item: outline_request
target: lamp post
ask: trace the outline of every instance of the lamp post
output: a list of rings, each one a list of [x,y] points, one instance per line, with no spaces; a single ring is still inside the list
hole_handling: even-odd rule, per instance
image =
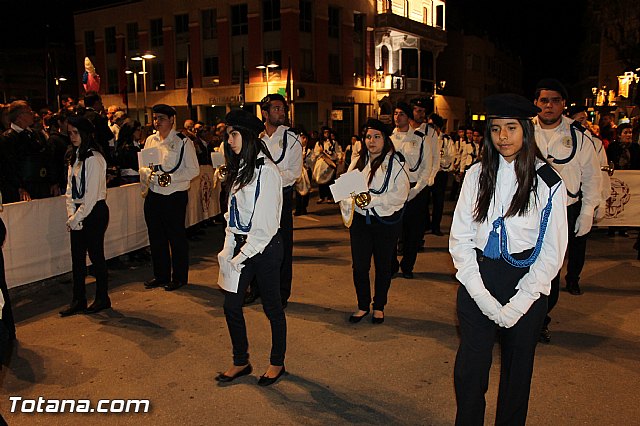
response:
[[[134,61],[142,61],[143,88],[143,97],[144,119],[144,125],[148,124],[147,113],[147,88],[146,73],[147,75],[146,68],[146,61],[157,57],[151,53],[147,52],[147,53],[141,55],[139,54],[131,58]]]
[[[256,66],[256,68],[261,70],[265,70],[266,76],[266,83],[267,95],[269,95],[269,71],[270,67],[271,69],[279,67],[279,65],[274,61],[272,61],[268,64],[260,64]]]
[[[61,109],[61,102],[60,95],[61,91],[60,82],[66,81],[67,80],[64,76],[54,77],[55,81],[55,85],[58,111]]]
[[[126,69],[125,72],[128,75],[133,75],[134,85],[135,100],[136,110],[136,117],[138,121],[140,121],[139,112],[138,91],[138,81],[137,77],[138,73],[135,72],[130,69]]]

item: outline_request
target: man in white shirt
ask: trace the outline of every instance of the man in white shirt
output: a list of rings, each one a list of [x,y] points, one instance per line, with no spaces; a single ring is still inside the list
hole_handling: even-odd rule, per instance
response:
[[[158,104],[153,107],[153,122],[157,133],[148,137],[145,144],[145,149],[156,148],[160,150],[161,164],[153,166],[153,169],[141,165],[140,171],[141,181],[149,181],[149,189],[145,199],[144,208],[145,219],[148,229],[154,278],[144,283],[146,288],[164,286],[165,290],[172,291],[187,284],[189,267],[188,244],[185,227],[185,221],[189,187],[192,179],[199,175],[200,171],[193,142],[188,138],[174,130],[176,112],[170,105]]]
[[[420,242],[426,226],[425,219],[427,204],[427,187],[433,185],[437,169],[433,170],[434,164],[431,146],[437,144],[437,137],[433,128],[427,125],[428,136],[414,129],[409,125],[409,118],[413,113],[412,109],[406,102],[398,102],[394,111],[394,121],[396,126],[391,137],[395,149],[403,155],[405,160],[405,170],[408,174],[411,188],[409,194],[403,218],[403,227],[401,236],[403,247],[403,258],[398,264],[397,259],[394,266],[395,270],[401,269],[403,277],[407,279],[413,279],[413,271]]]
[[[587,237],[592,226],[594,213],[601,200],[601,183],[602,177],[596,151],[590,135],[575,121],[562,115],[567,97],[567,92],[562,83],[555,79],[542,79],[537,85],[534,103],[542,110],[534,120],[535,136],[540,151],[562,177],[567,189],[567,210],[569,238],[568,243],[568,255],[566,282],[566,290],[574,296],[582,293],[578,283],[585,259]],[[548,311],[549,313],[557,302],[559,294],[560,272],[552,281]],[[544,326],[541,332],[540,341],[547,343],[551,340],[548,327],[551,318],[547,315]]]
[[[280,231],[283,242],[284,253],[281,268],[281,277],[280,282],[282,305],[286,307],[291,294],[292,276],[293,226],[292,208],[294,185],[302,171],[302,148],[297,133],[284,124],[287,122],[288,107],[283,96],[279,94],[270,94],[262,99],[260,106],[265,127],[262,138],[281,174],[282,180],[283,199],[280,220]]]

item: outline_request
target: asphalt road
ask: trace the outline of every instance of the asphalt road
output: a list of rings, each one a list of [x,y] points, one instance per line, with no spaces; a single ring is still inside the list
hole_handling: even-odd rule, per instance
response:
[[[130,262],[123,255],[121,264],[110,267],[112,310],[91,316],[58,317],[58,312],[71,300],[70,274],[14,291],[14,308],[18,322],[18,340],[8,364],[0,372],[0,413],[10,425],[59,424],[258,424],[279,425],[370,424],[453,425],[455,410],[453,365],[458,342],[455,311],[456,283],[446,237],[426,236],[426,250],[419,254],[413,281],[395,277],[390,291],[385,323],[377,326],[366,320],[354,325],[346,321],[357,306],[352,282],[349,237],[334,205],[316,205],[313,199],[309,216],[295,217],[294,279],[293,296],[286,311],[288,326],[287,376],[268,389],[255,384],[268,365],[270,337],[268,322],[258,303],[245,308],[254,373],[223,387],[212,379],[231,364],[231,347],[222,310],[223,298],[216,285],[217,275],[216,253],[222,245],[223,227],[207,227],[206,234],[191,243],[190,285],[174,292],[143,289],[142,281],[150,277],[150,263]],[[575,297],[563,292],[553,315],[551,344],[538,346],[528,419],[530,425],[640,425],[637,407],[640,382],[640,263],[631,249],[633,238],[607,237],[605,230],[595,230],[589,243],[587,262],[581,283],[585,295]],[[38,396],[48,401],[40,407],[53,407],[53,399],[89,399],[95,409],[99,400],[146,399],[151,402],[148,413],[11,413],[13,395],[22,398],[15,406],[37,410]],[[486,424],[493,424],[498,382],[499,353],[497,344],[487,397]],[[444,230],[448,229],[453,203],[447,203]],[[93,277],[87,277],[89,295],[94,293]]]

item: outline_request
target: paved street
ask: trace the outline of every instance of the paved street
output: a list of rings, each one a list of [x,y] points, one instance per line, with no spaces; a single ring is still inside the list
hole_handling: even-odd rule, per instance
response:
[[[257,387],[256,382],[268,365],[270,338],[268,322],[258,303],[245,309],[254,374],[222,387],[212,378],[231,364],[231,347],[222,310],[223,297],[215,285],[217,277],[216,253],[222,245],[223,226],[209,227],[199,241],[192,241],[190,285],[177,291],[145,290],[141,282],[150,277],[150,264],[130,264],[110,270],[112,309],[97,315],[60,318],[57,312],[71,300],[70,274],[14,293],[14,308],[18,322],[18,341],[8,366],[0,371],[0,413],[10,425],[57,424],[279,424],[374,424],[453,425],[455,410],[453,367],[458,341],[455,311],[456,284],[446,237],[426,236],[426,250],[419,254],[414,280],[395,278],[391,287],[384,325],[347,323],[347,317],[357,308],[351,275],[349,240],[335,205],[316,205],[312,198],[309,216],[295,218],[294,274],[293,295],[286,312],[288,324],[287,376],[270,388]],[[563,291],[551,323],[552,344],[538,346],[528,420],[530,425],[640,425],[637,407],[640,386],[640,263],[631,249],[633,238],[607,237],[606,230],[596,230],[589,244],[587,262],[581,283],[585,294],[576,298]],[[149,399],[152,407],[147,414],[11,414],[9,395],[26,398],[77,399]],[[487,400],[486,424],[493,424],[500,352],[496,350]],[[448,230],[453,203],[447,203],[444,229]],[[94,293],[93,277],[89,277],[89,295]]]

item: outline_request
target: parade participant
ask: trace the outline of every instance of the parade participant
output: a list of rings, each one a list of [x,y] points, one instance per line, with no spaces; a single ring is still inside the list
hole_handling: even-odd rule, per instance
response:
[[[95,127],[87,118],[79,116],[69,116],[67,132],[72,144],[67,152],[68,172],[66,193],[67,229],[70,233],[73,283],[73,296],[70,306],[59,314],[64,317],[83,312],[94,313],[112,307],[108,292],[108,276],[104,250],[104,238],[109,219],[109,209],[106,203],[106,162],[102,154],[100,145],[95,141]],[[85,278],[87,274],[86,258],[87,252],[92,263],[96,280],[96,294],[94,302],[87,308]]]
[[[313,167],[313,150],[309,146],[309,138],[307,132],[301,132],[299,138],[302,149],[302,161],[303,169],[301,174],[296,183],[296,187],[295,200],[296,204],[294,216],[306,215],[311,190],[311,171]]]
[[[282,176],[282,190],[283,194],[282,209],[280,220],[280,233],[283,244],[283,261],[281,266],[280,289],[283,307],[286,307],[291,294],[292,278],[293,234],[293,223],[292,210],[294,185],[302,171],[302,147],[295,131],[285,125],[288,113],[288,106],[283,96],[279,94],[270,94],[262,99],[260,106],[265,127],[265,131],[262,138]]]
[[[454,368],[454,380],[457,404],[456,425],[480,425],[484,423],[485,402],[496,332],[501,336],[501,371],[495,424],[525,425],[536,344],[546,312],[551,279],[561,268],[567,243],[566,190],[558,174],[546,162],[536,145],[531,118],[540,110],[520,95],[500,94],[485,99],[488,121],[482,161],[470,169],[463,183],[460,197],[455,209],[449,243],[449,249],[461,284],[458,289],[457,310],[461,339]]]
[[[438,136],[439,169],[435,177],[434,184],[430,189],[430,194],[433,201],[433,210],[430,222],[432,234],[438,236],[442,236],[441,223],[443,213],[445,192],[449,172],[453,166],[453,161],[456,155],[454,144],[451,138],[447,133],[442,130],[444,123],[444,119],[436,113],[429,115],[429,123],[433,125]],[[427,216],[429,213],[427,206]]]
[[[562,177],[567,189],[567,209],[569,240],[567,252],[568,258],[566,280],[566,290],[573,295],[582,294],[579,284],[580,274],[584,265],[586,249],[587,235],[592,227],[594,212],[601,201],[601,173],[596,152],[590,134],[578,123],[562,115],[567,97],[567,91],[557,79],[544,79],[538,82],[534,102],[542,110],[534,120],[536,141],[542,154]],[[549,313],[556,304],[559,295],[560,273],[552,280],[548,306]],[[548,343],[550,339],[549,325],[551,318],[547,315],[540,337],[541,341]]]
[[[469,135],[469,130],[471,133],[471,137],[467,138],[464,143],[460,143],[460,158],[459,169],[463,180],[464,179],[464,175],[467,170],[474,164],[480,161],[482,145],[479,145],[476,141],[477,138],[474,139],[473,134],[476,133],[480,133],[478,129],[467,129],[467,135]]]
[[[348,318],[351,323],[358,323],[369,313],[372,301],[369,274],[372,255],[375,263],[375,275],[372,323],[377,324],[384,323],[384,311],[393,271],[395,249],[402,227],[402,217],[404,208],[410,189],[409,179],[404,168],[404,160],[401,154],[397,153],[389,136],[389,128],[377,119],[369,119],[366,124],[365,145],[361,154],[351,165],[349,171],[357,169],[363,173],[369,189],[367,194],[370,199],[367,204],[356,198],[340,201],[342,213],[350,233],[354,285],[356,290],[358,310]]]
[[[249,361],[247,333],[242,309],[245,289],[254,278],[260,291],[264,311],[271,324],[272,342],[270,364],[265,374],[260,377],[258,384],[264,386],[274,384],[285,372],[284,362],[286,347],[286,320],[282,304],[280,289],[280,267],[283,257],[283,245],[278,229],[282,208],[282,181],[281,172],[271,159],[269,152],[259,135],[265,127],[257,117],[245,110],[234,110],[226,115],[227,132],[224,149],[228,173],[225,183],[230,195],[228,211],[225,215],[227,223],[223,250],[217,256],[222,268],[228,267],[233,268],[240,273],[239,280],[232,284],[221,284],[225,290],[224,310],[233,348],[233,366],[215,378],[220,382],[228,382],[252,372],[252,367]]]
[[[185,227],[186,210],[188,201],[188,190],[192,179],[199,175],[200,171],[194,147],[192,141],[174,129],[176,111],[170,106],[165,104],[158,104],[153,107],[153,122],[157,133],[148,137],[145,143],[145,149],[156,147],[161,151],[161,164],[154,165],[152,170],[147,166],[140,164],[140,180],[148,184],[148,190],[144,204],[144,215],[148,230],[154,277],[145,283],[145,288],[163,287],[169,292],[187,284],[189,264],[188,244]]]
[[[394,262],[394,271],[401,270],[403,277],[407,279],[413,279],[413,269],[415,264],[420,243],[425,230],[425,217],[427,206],[427,186],[433,185],[435,176],[433,156],[431,146],[437,146],[437,137],[434,129],[428,125],[428,135],[413,129],[409,125],[409,117],[413,114],[410,106],[403,102],[399,102],[394,111],[394,121],[396,126],[391,137],[395,150],[401,153],[405,159],[406,165],[405,169],[408,174],[411,188],[409,192],[406,209],[402,223],[401,237],[402,241],[402,260]]]
[[[317,202],[319,204],[326,202],[330,202],[332,197],[329,187],[335,182],[337,163],[342,151],[340,144],[335,140],[331,138],[331,129],[326,126],[322,128],[322,135],[317,142],[314,148],[314,165],[313,176],[318,185],[319,198]]]
[[[6,280],[4,265],[4,258],[2,250],[6,237],[7,231],[4,222],[0,216],[0,298],[2,302],[0,305],[0,324],[4,327],[7,334],[7,340],[10,341],[16,340],[16,331],[15,322],[12,310],[11,301],[9,296],[8,287]],[[0,364],[2,364],[4,354],[4,350],[0,346]],[[2,195],[0,192],[0,211],[3,211],[3,202]]]

